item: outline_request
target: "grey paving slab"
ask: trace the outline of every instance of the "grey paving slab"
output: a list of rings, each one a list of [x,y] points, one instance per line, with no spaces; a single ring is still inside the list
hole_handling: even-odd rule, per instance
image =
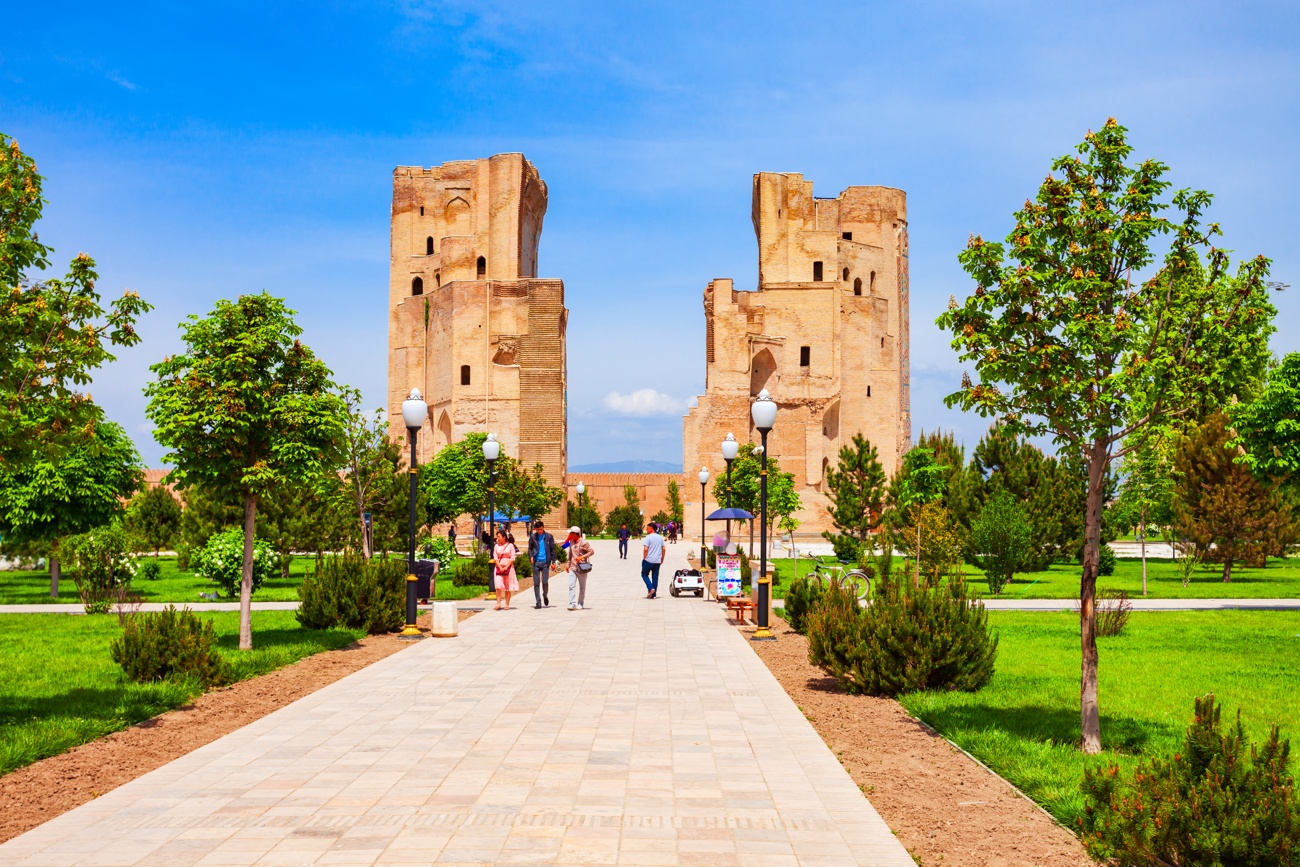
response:
[[[618,561],[614,543],[599,543],[585,611],[564,610],[565,589],[552,584],[551,609],[532,610],[530,592],[512,612],[487,611],[463,623],[458,639],[425,640],[0,846],[0,863],[21,865],[526,864],[861,864],[903,867],[914,863],[781,687],[716,605],[693,598],[646,600],[634,560]],[[670,548],[670,568],[684,561],[685,544]]]

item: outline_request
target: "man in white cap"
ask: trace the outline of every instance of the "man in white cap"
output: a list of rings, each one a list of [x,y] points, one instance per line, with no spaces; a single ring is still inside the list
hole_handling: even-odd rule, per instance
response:
[[[568,551],[566,570],[569,574],[569,602],[568,611],[583,610],[585,602],[585,592],[587,577],[592,569],[591,558],[594,554],[594,550],[590,543],[583,537],[580,528],[571,526],[564,546]]]

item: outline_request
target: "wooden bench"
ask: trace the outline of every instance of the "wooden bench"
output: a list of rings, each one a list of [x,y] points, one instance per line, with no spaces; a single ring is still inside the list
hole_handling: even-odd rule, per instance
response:
[[[727,610],[729,615],[734,612],[739,625],[744,625],[746,621],[746,612],[755,611],[755,606],[754,602],[748,595],[743,594],[731,597],[726,597]]]

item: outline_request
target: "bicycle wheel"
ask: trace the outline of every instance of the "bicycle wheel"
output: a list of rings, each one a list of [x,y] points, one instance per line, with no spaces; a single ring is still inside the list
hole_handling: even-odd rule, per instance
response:
[[[842,586],[851,590],[859,601],[869,600],[870,594],[870,577],[863,571],[855,569],[845,573],[841,580]]]

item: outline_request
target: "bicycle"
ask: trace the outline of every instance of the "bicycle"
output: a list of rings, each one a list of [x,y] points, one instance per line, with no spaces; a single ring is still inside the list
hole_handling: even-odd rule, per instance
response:
[[[850,562],[840,561],[833,557],[813,557],[813,569],[805,576],[817,581],[824,586],[834,586],[850,590],[859,601],[870,601],[871,577],[863,570],[855,566],[850,569]]]

